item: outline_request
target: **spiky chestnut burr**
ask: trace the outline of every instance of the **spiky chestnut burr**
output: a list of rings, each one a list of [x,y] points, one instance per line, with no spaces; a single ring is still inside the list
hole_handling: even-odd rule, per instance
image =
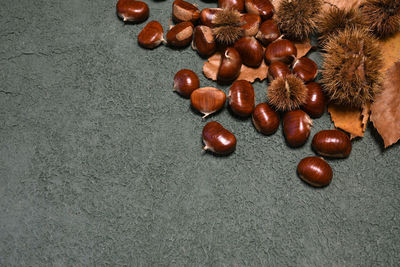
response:
[[[359,10],[355,9],[351,9],[347,10],[341,9],[335,6],[332,6],[327,9],[321,12],[317,19],[319,38],[320,43],[323,44],[331,34],[336,35],[339,31],[343,30],[347,27],[364,27],[365,25],[363,19]]]
[[[278,7],[276,15],[278,19],[278,24],[281,31],[288,39],[297,41],[301,41],[307,39],[311,33],[315,32],[317,26],[316,21],[317,17],[320,12],[323,2],[322,0],[282,0]]]
[[[388,37],[396,32],[400,31],[400,0],[366,0],[361,7],[361,11],[366,23],[375,35],[376,37],[380,38],[384,38]]]
[[[223,9],[217,12],[214,17],[212,22],[214,26],[212,32],[216,41],[221,44],[226,45],[232,45],[236,41],[243,36],[244,32],[243,28],[241,28],[242,22],[241,18],[241,14],[236,10],[230,9]]]
[[[348,106],[359,107],[374,100],[375,95],[379,93],[381,87],[380,85],[382,80],[380,71],[383,63],[380,48],[376,39],[371,36],[367,30],[359,28],[350,29],[346,28],[345,30],[341,31],[336,35],[331,35],[328,39],[323,48],[325,52],[321,83],[323,84],[323,88],[330,100],[336,103]]]
[[[307,96],[308,90],[301,79],[294,75],[290,74],[285,77],[280,77],[272,81],[267,90],[268,102],[278,110],[284,111],[293,110],[298,108],[307,101]]]

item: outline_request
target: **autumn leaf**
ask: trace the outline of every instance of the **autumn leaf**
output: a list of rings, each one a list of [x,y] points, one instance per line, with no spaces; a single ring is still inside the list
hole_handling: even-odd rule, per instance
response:
[[[375,101],[372,105],[371,110],[371,121],[373,122],[374,126],[383,139],[385,148],[386,148],[397,142],[400,138],[400,65],[400,61],[397,61],[386,73],[383,85],[383,92],[377,96]]]
[[[400,59],[400,32],[399,32],[393,36],[392,37],[382,41],[380,41],[381,49],[383,56],[384,65],[382,71],[384,73],[390,68],[392,67],[394,63]]]
[[[357,108],[347,107],[331,103],[328,106],[328,111],[331,115],[331,120],[333,121],[336,128],[339,128],[349,133],[350,133],[351,138],[360,137],[364,136],[364,131],[362,113],[363,109]]]

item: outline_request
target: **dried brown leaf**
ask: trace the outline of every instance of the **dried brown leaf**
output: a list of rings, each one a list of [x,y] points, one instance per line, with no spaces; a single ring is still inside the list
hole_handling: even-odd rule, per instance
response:
[[[382,93],[376,97],[375,101],[372,105],[371,110],[371,121],[373,122],[374,126],[383,139],[385,148],[386,148],[395,143],[400,139],[400,91],[400,61],[398,61],[386,72],[386,76],[384,80],[383,88],[384,88]]]
[[[394,63],[398,61],[400,58],[400,32],[399,32],[392,37],[380,42],[381,46],[381,49],[383,56],[384,65],[382,71],[385,72],[390,68],[392,67]]]
[[[304,56],[311,50],[312,46],[310,40],[311,39],[308,39],[301,43],[295,43],[295,45],[297,49],[297,58],[300,58]]]
[[[261,81],[267,78],[268,67],[263,60],[261,65],[257,68],[252,68],[242,65],[239,77],[238,76],[237,80],[244,80],[248,81],[252,83],[257,79]],[[216,53],[206,61],[203,66],[203,72],[205,76],[209,79],[216,81],[217,79],[217,75],[221,60],[221,53]]]
[[[336,128],[339,128],[351,134],[351,138],[359,137],[362,137],[364,134],[362,118],[362,110],[359,108],[351,108],[330,103],[328,107],[328,111],[331,115],[331,120],[333,121]]]
[[[324,7],[326,8],[332,5],[336,6],[341,9],[349,9],[358,8],[363,1],[364,0],[325,0],[326,5]]]

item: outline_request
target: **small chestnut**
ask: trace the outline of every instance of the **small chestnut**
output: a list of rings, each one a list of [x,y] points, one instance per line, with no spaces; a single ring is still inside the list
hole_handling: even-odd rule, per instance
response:
[[[268,69],[268,78],[270,81],[271,82],[276,79],[279,78],[284,78],[288,75],[291,74],[291,71],[288,66],[284,63],[280,61],[275,61],[271,63]]]
[[[179,22],[189,21],[193,23],[194,23],[199,19],[200,15],[200,11],[197,7],[190,3],[182,0],[175,0],[172,5],[172,16],[175,23],[181,23]]]
[[[244,31],[244,36],[254,36],[258,33],[260,24],[261,22],[261,18],[259,15],[255,14],[251,14],[245,13],[247,14],[243,14],[241,18],[243,22],[243,25],[241,26]]]
[[[285,39],[278,39],[268,45],[265,51],[265,60],[268,65],[275,61],[281,61],[285,63],[286,64],[291,64],[296,57],[297,55],[297,49],[293,42],[290,41]]]
[[[251,67],[257,67],[261,65],[263,58],[263,52],[264,54],[263,48],[259,42],[253,37],[252,37],[246,36],[248,37],[243,37],[236,41],[234,45],[234,47],[239,53],[243,64],[248,66]]]
[[[340,158],[344,158],[348,157],[352,149],[350,138],[343,132],[335,129],[333,130],[323,130],[314,135],[312,142],[312,147],[314,151],[323,156],[329,157]]]
[[[213,22],[215,15],[220,11],[224,9],[218,8],[204,8],[200,13],[200,18],[201,24],[206,26],[211,27],[215,26],[215,24]]]
[[[265,135],[270,135],[276,132],[277,128],[278,130],[280,120],[278,115],[276,111],[271,108],[267,103],[259,103],[255,108],[253,112],[252,117],[253,124],[257,130],[261,133]]]
[[[231,82],[237,78],[240,73],[241,65],[242,67],[242,62],[241,57],[239,53],[236,49],[232,47],[227,47],[221,57],[221,63],[218,70],[217,78],[218,82],[224,83],[228,83]]]
[[[200,87],[200,84],[198,76],[192,71],[188,69],[183,69],[179,71],[178,71],[174,77],[174,91],[178,92],[181,95],[186,98],[189,98],[192,92]]]
[[[235,136],[231,132],[226,129],[219,123],[215,121],[213,121],[206,124],[203,129],[202,134],[202,138],[205,145],[203,149],[207,151],[210,151],[216,154],[221,155],[227,155],[231,153],[235,150],[236,146],[236,140]]]
[[[192,40],[192,38],[194,27],[192,23],[190,22],[181,22],[173,27],[167,32],[166,37],[168,44],[175,47],[184,47],[188,45],[189,45]]]
[[[258,33],[256,34],[256,38],[265,46],[279,38],[281,35],[280,31],[276,22],[272,19],[269,19],[265,21],[260,25]]]
[[[320,84],[315,82],[313,82],[306,84],[306,86],[308,88],[308,92],[307,99],[305,103],[302,107],[303,110],[307,113],[313,118],[318,118],[322,116],[325,110],[326,102],[327,102],[325,96],[323,92]]]
[[[228,102],[230,106],[232,111],[237,115],[242,117],[246,117],[251,115],[253,111],[255,104],[255,95],[253,86],[248,81],[242,80],[236,80],[232,85],[229,90],[228,95]]]
[[[306,157],[300,161],[297,167],[297,172],[300,178],[307,183],[315,187],[320,187],[327,186],[331,182],[333,175],[332,169],[328,163],[323,159],[319,157]]]
[[[269,19],[273,16],[274,12],[274,7],[270,1],[268,0],[246,0],[245,2],[245,6],[248,13],[259,14],[263,21],[264,20]]]
[[[194,90],[190,96],[192,107],[197,110],[204,115],[203,119],[215,112],[221,109],[224,105],[226,100],[226,96],[223,91],[216,88],[210,87],[205,87]]]
[[[310,134],[310,130],[312,123],[311,119],[304,111],[300,110],[292,110],[294,111],[289,111],[284,115],[283,122],[283,129],[286,140],[290,147],[298,147],[304,144],[307,140]]]
[[[293,65],[293,73],[296,75],[305,82],[309,82],[314,80],[316,77],[318,73],[318,67],[316,63],[312,60],[306,57],[302,57],[300,58],[295,60],[294,64]]]
[[[214,37],[212,33],[212,29],[208,26],[200,25],[195,28],[193,37],[192,48],[198,52],[200,56],[204,57],[208,57],[212,55],[216,50],[216,45]]]
[[[143,47],[148,49],[152,49],[158,46],[164,41],[163,36],[163,28],[161,24],[159,22],[155,21],[150,21],[142,30],[139,34],[138,37],[138,41],[139,45]]]
[[[128,22],[139,23],[145,21],[149,16],[149,9],[148,5],[144,2],[135,0],[119,0],[116,6],[118,18],[119,16],[124,22]]]
[[[234,9],[240,12],[242,12],[244,9],[244,0],[218,0],[218,7],[225,9]]]

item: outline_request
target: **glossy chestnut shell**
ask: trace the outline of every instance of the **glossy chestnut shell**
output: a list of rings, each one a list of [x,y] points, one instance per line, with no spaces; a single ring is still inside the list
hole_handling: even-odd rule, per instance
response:
[[[218,0],[218,7],[225,9],[234,9],[240,12],[242,12],[244,9],[244,0]]]
[[[275,20],[271,19],[269,19],[261,23],[258,33],[256,34],[256,38],[265,46],[279,38],[281,34],[277,24]]]
[[[318,118],[322,116],[325,110],[326,104],[327,101],[323,92],[320,84],[315,82],[312,82],[305,85],[308,89],[308,94],[306,102],[302,107],[303,110],[313,118]]]
[[[189,98],[192,92],[200,87],[200,82],[198,76],[192,71],[188,69],[183,69],[179,71],[178,71],[174,77],[174,90],[184,97]]]
[[[304,111],[300,110],[292,110],[294,111],[289,111],[284,115],[283,122],[283,129],[286,140],[290,147],[298,147],[304,144],[307,140],[309,136],[312,123],[311,119]]]
[[[239,53],[236,49],[232,47],[227,47],[221,57],[221,63],[219,67],[217,77],[217,81],[221,83],[227,83],[231,82],[237,78],[239,76],[242,63],[241,57]]]
[[[197,7],[190,3],[182,0],[175,0],[172,5],[172,17],[175,23],[181,23],[179,22],[189,21],[193,23],[194,23],[199,19],[200,15],[200,11]]]
[[[291,74],[291,71],[289,67],[284,63],[280,61],[276,61],[271,63],[268,69],[268,78],[270,81],[271,82],[276,79],[279,78],[284,78],[288,75]]]
[[[252,119],[254,127],[261,133],[265,135],[270,135],[274,133],[275,133],[279,126],[280,121],[279,116],[276,111],[271,108],[267,103],[259,103],[255,108],[252,115]]]
[[[348,157],[352,149],[352,145],[350,139],[347,134],[339,130],[334,129],[332,130],[325,130],[321,131],[314,135],[312,142],[312,147],[314,151],[323,156],[337,158],[344,158]]]
[[[314,80],[316,78],[318,71],[318,67],[316,63],[312,60],[306,57],[302,57],[294,61],[292,72],[305,82],[309,82]]]
[[[202,134],[203,141],[205,145],[204,150],[208,150],[216,154],[223,155],[227,155],[231,153],[235,150],[236,146],[236,140],[235,136],[231,132],[226,129],[218,122],[213,121],[206,124],[203,129]]]
[[[248,81],[242,80],[236,80],[232,85],[229,90],[228,97],[228,102],[230,106],[232,111],[237,115],[242,117],[246,117],[251,115],[254,109],[255,103],[255,98],[254,89],[252,85]]]
[[[152,49],[156,47],[162,43],[163,39],[163,29],[162,25],[158,22],[156,21],[150,21],[142,30],[139,34],[138,37],[138,41],[139,45],[143,47],[148,49]]]
[[[149,9],[148,5],[144,2],[135,0],[119,0],[117,3],[116,8],[118,17],[119,17],[125,22],[139,23],[145,21],[149,16]]]
[[[259,42],[253,37],[246,36],[248,37],[245,37],[241,38],[235,42],[234,47],[239,53],[243,64],[248,66],[251,67],[257,67],[261,65],[263,58],[263,48]]]
[[[184,47],[190,44],[192,40],[192,38],[194,27],[192,23],[190,22],[181,22],[173,27],[167,32],[166,37],[168,44],[174,47]]]
[[[226,96],[223,91],[216,88],[210,87],[205,87],[194,90],[190,96],[191,101],[191,105],[197,110],[203,114],[204,114],[203,119],[222,108],[223,108],[226,100]]]
[[[265,51],[265,60],[268,65],[275,61],[281,61],[286,64],[290,65],[295,58],[296,58],[297,54],[297,49],[293,42],[283,39],[278,39],[268,45]]]
[[[326,186],[331,182],[333,175],[332,169],[328,163],[323,159],[319,157],[306,157],[300,161],[297,167],[297,172],[300,178],[307,183],[313,186],[317,187],[321,187]]]

